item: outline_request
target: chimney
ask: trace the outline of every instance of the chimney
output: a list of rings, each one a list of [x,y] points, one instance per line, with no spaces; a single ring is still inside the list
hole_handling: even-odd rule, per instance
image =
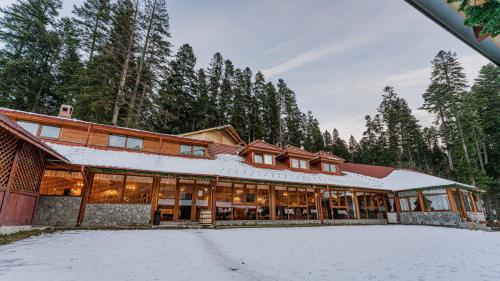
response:
[[[71,118],[72,116],[73,107],[69,105],[63,104],[62,104],[60,108],[59,115],[57,116],[61,117],[66,118]]]

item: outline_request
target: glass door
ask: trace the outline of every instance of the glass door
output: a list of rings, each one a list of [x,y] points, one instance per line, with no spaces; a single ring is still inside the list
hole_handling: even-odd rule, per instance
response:
[[[176,187],[176,183],[175,179],[162,178],[160,184],[158,200],[158,209],[160,213],[160,220],[165,221],[171,221],[175,220],[175,205]]]
[[[195,211],[195,220],[199,222],[200,216],[200,214],[202,210],[208,210],[210,197],[210,189],[207,187],[198,187],[196,193],[196,197],[195,208],[194,213]]]
[[[193,194],[194,188],[191,186],[181,186],[179,190],[179,210],[178,219],[181,220],[191,220],[192,218],[193,198]]]

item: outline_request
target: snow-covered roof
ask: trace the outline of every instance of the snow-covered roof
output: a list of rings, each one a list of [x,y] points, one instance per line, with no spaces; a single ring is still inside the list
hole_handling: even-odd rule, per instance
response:
[[[354,187],[370,189],[379,189],[396,191],[424,187],[439,186],[456,184],[466,187],[472,187],[451,181],[420,173],[401,170],[396,170],[387,177],[380,179],[350,172],[346,172],[342,175],[331,175],[319,173],[305,173],[280,169],[268,169],[255,167],[244,162],[243,158],[237,155],[223,154],[217,155],[215,159],[201,158],[191,158],[123,151],[107,150],[78,146],[58,144],[47,142],[48,145],[68,159],[74,164],[105,168],[126,169],[165,173],[214,176],[243,179],[302,184],[325,185],[330,185],[346,187]]]

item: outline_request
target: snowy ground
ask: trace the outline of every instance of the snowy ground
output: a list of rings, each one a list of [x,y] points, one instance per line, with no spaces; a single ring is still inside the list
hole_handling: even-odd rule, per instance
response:
[[[222,230],[135,230],[113,231],[71,231],[43,235],[0,247],[0,281],[28,280],[89,280],[93,281],[110,280],[309,280],[500,280],[500,233],[420,226],[339,226],[333,227],[232,229]]]

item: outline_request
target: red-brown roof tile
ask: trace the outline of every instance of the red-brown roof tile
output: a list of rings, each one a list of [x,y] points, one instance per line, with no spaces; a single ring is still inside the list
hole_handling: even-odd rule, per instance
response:
[[[341,163],[340,166],[341,170],[354,173],[361,174],[367,176],[379,178],[383,178],[387,176],[395,170],[397,168],[382,166],[378,166],[365,164],[345,163]]]
[[[283,149],[277,146],[268,143],[262,140],[256,140],[252,142],[248,144],[247,144],[241,152],[243,154],[244,154],[250,149],[256,149],[271,152],[277,154],[283,153]]]
[[[323,151],[319,151],[315,153],[315,155],[317,158],[328,159],[338,161],[344,161],[346,160],[342,158],[334,155],[328,152]]]
[[[284,150],[284,153],[281,155],[291,155],[296,156],[303,157],[307,159],[312,159],[316,157],[316,155],[315,154],[300,148],[291,145],[287,145]]]
[[[228,154],[237,155],[243,148],[242,146],[236,145],[230,145],[214,143],[214,144],[209,145],[208,149],[209,155],[209,156],[213,157],[220,154]]]

